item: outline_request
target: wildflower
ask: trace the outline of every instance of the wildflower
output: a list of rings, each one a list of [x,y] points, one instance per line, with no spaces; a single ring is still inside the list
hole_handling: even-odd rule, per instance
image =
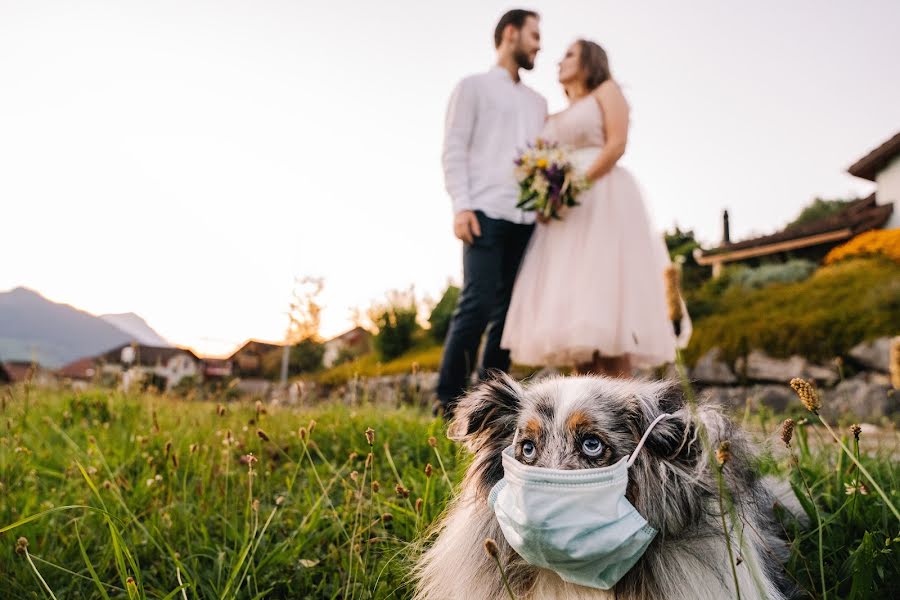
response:
[[[403,485],[399,483],[395,486],[395,490],[398,495],[403,498],[408,498],[410,493],[408,489],[403,486]]]
[[[791,441],[795,426],[795,421],[790,418],[783,420],[781,431],[781,438],[785,445],[789,447]]]
[[[484,540],[484,547],[486,554],[490,557],[495,560],[499,560],[499,548],[495,540],[488,538]]]
[[[845,483],[844,486],[846,495],[853,495],[857,493],[861,495],[868,495],[868,490],[864,484],[860,483],[856,486],[849,484]]]
[[[731,459],[730,442],[726,440],[721,442],[718,447],[716,451],[716,460],[720,467],[724,467],[725,464]]]
[[[256,419],[258,422],[260,414],[262,411],[262,405],[261,401],[257,400],[255,403],[255,407]]]
[[[102,485],[103,485],[104,489],[108,489],[107,490],[111,489],[112,485],[112,484],[109,480],[105,480]]]
[[[382,522],[387,523],[392,521],[394,516],[390,513],[383,513],[381,517]]]
[[[179,460],[178,462],[177,454],[173,453],[171,456],[172,464],[173,464],[173,468],[177,469],[179,465]]]
[[[852,424],[849,429],[850,431],[853,435],[856,441],[858,441],[862,430],[860,425],[858,424]]]
[[[98,471],[96,467],[92,466],[88,466],[86,470],[86,472],[90,475],[95,475]]]
[[[136,580],[132,577],[128,577],[126,581],[126,587],[129,591],[128,594],[130,598],[133,595],[138,595]]]
[[[358,453],[354,451],[353,451],[349,454],[348,459],[351,463],[352,462],[356,460],[358,456]]]
[[[428,444],[433,448],[435,448],[437,444],[437,440],[434,436],[430,436],[428,439]]]
[[[258,499],[254,499],[252,503],[252,510],[255,512],[259,512],[260,502]]]
[[[308,425],[308,430],[310,434],[312,433],[316,425],[316,421],[311,419]]]
[[[429,463],[425,465],[424,473],[427,479],[431,477],[433,472],[433,468],[431,464]]]
[[[372,484],[372,489],[375,493],[379,492],[380,486],[379,482],[377,481],[373,481]]]
[[[350,473],[350,477],[352,481],[356,482],[358,479],[358,472],[354,470]]]
[[[371,447],[374,444],[375,436],[375,430],[370,427],[366,429],[365,434],[367,442]]]
[[[172,447],[172,441],[170,440],[166,442],[165,447],[165,454],[166,458],[168,458]]]
[[[305,440],[307,436],[307,429],[303,427],[300,427],[298,434],[301,440]]]
[[[415,511],[417,514],[421,514],[423,505],[424,502],[422,498],[417,498],[415,504]]]
[[[892,338],[889,357],[889,369],[891,376],[892,387],[896,390],[900,390],[900,336]]]
[[[821,404],[818,393],[814,386],[808,381],[799,378],[795,378],[790,381],[790,385],[795,391],[805,408],[811,412],[818,414]]]
[[[276,506],[281,506],[283,503],[285,499],[284,496],[279,495],[276,499],[275,502]]]
[[[270,441],[270,439],[266,433],[262,430],[261,429],[257,429],[256,434],[257,432],[257,435],[261,440],[266,442]]]
[[[199,449],[199,444],[195,443],[192,443],[189,448],[190,454],[192,454],[196,453]]]
[[[27,551],[28,542],[27,538],[23,537],[19,537],[17,540],[15,549],[16,553],[21,555],[26,553]]]
[[[374,455],[370,452],[367,456],[365,463],[365,468],[370,468],[372,464],[374,459]]]
[[[147,479],[146,482],[147,487],[152,487],[155,483],[155,479],[153,478],[149,478],[151,479]]]
[[[225,416],[226,412],[224,405],[220,404],[217,405],[216,413],[218,416],[223,417]]]
[[[672,264],[667,267],[664,272],[669,321],[680,322],[683,316],[681,299],[680,284],[681,273],[677,265]]]
[[[243,464],[249,465],[251,466],[259,460],[251,453],[246,455],[241,456],[240,461]]]

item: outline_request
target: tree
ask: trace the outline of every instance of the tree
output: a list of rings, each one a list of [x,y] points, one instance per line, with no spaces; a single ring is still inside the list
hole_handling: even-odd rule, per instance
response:
[[[415,334],[420,327],[417,321],[418,315],[418,307],[413,288],[406,291],[393,291],[388,293],[386,302],[374,304],[369,310],[369,319],[377,331],[373,339],[374,345],[382,360],[391,360],[401,355],[413,347]]]
[[[297,373],[316,369],[320,366],[324,353],[319,332],[321,321],[321,306],[317,300],[324,287],[324,279],[307,276],[295,279],[288,313],[289,323],[285,338],[285,344],[281,358],[280,378],[282,385],[286,385],[288,376],[292,372]]]
[[[434,340],[441,343],[445,340],[449,327],[451,318],[457,304],[460,292],[460,288],[451,284],[446,289],[439,301],[432,310],[428,321],[430,325],[430,329],[429,333]]]

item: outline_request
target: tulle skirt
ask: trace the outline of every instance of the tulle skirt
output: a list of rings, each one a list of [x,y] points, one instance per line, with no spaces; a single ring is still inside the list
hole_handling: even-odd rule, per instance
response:
[[[664,272],[670,263],[663,237],[652,228],[637,181],[624,168],[616,167],[579,197],[579,205],[568,210],[561,220],[537,226],[522,264],[514,289],[501,344],[510,351],[514,362],[527,365],[568,366],[591,361],[596,350],[602,356],[628,356],[633,366],[640,368],[657,366],[674,360],[677,340],[668,315],[665,291]],[[577,153],[577,161],[587,166],[600,150],[586,149]],[[680,338],[684,342],[690,335],[690,323],[685,311]]]

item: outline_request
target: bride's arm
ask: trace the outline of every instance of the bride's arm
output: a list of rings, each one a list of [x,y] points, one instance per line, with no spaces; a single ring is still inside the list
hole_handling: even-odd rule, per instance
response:
[[[592,181],[599,179],[609,172],[625,152],[628,132],[629,107],[618,85],[613,80],[607,80],[596,89],[592,94],[602,109],[604,131],[606,140],[603,149],[596,160],[588,169],[586,175]]]

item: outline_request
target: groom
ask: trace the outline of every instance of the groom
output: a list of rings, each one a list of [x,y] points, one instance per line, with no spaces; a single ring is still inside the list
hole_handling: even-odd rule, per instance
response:
[[[446,117],[443,163],[446,188],[453,202],[455,236],[463,242],[463,285],[458,305],[452,317],[443,353],[437,392],[445,417],[450,417],[456,400],[464,393],[475,365],[482,337],[487,333],[478,372],[481,379],[490,369],[509,370],[509,352],[499,348],[516,274],[534,226],[534,216],[517,209],[518,191],[513,162],[519,152],[539,135],[547,114],[547,101],[520,81],[519,69],[531,70],[540,47],[539,18],[537,13],[525,10],[511,10],[502,16],[493,33],[498,62],[490,71],[463,79],[452,93]]]

